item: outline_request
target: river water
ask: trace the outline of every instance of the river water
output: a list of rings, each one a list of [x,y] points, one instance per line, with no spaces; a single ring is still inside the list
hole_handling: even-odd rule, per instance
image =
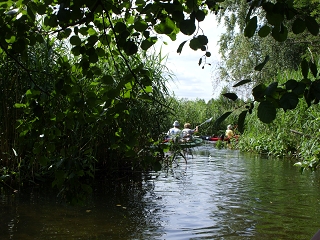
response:
[[[319,172],[314,173],[306,172],[301,175],[296,167],[289,160],[264,158],[253,155],[241,153],[236,150],[224,149],[218,150],[209,145],[205,145],[193,150],[193,157],[188,155],[188,165],[181,160],[179,166],[145,176],[142,182],[119,183],[107,184],[97,187],[87,207],[74,207],[56,203],[55,196],[48,194],[38,194],[33,192],[15,196],[1,195],[0,212],[0,239],[175,239],[291,239],[310,239],[320,227],[320,177]]]

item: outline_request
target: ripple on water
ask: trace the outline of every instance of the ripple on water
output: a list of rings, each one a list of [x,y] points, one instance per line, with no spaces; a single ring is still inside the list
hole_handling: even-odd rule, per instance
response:
[[[238,151],[228,150],[214,150],[210,148],[202,148],[199,156],[194,151],[194,157],[189,159],[187,165],[182,164],[164,178],[158,178],[155,182],[155,194],[162,197],[160,202],[166,210],[160,217],[165,220],[162,226],[165,233],[161,238],[168,239],[303,239],[309,239],[317,229],[319,221],[315,214],[305,213],[304,209],[314,209],[311,205],[319,206],[319,201],[314,200],[309,201],[302,195],[305,190],[301,192],[294,192],[298,189],[302,190],[308,184],[309,178],[302,179],[297,171],[288,164],[275,160],[270,160],[251,158],[246,155],[242,156]],[[310,192],[317,199],[320,195],[310,187],[306,194],[310,197]],[[313,228],[308,228],[308,224],[313,224]],[[301,221],[309,222],[302,226]]]
[[[93,198],[90,208],[77,208],[62,206],[51,201],[41,201],[33,196],[30,202],[22,201],[11,201],[1,196],[0,203],[0,239],[97,239],[168,239],[172,240],[181,239],[236,239],[265,239],[310,239],[318,229],[320,225],[320,182],[319,172],[301,174],[288,160],[263,159],[236,151],[224,149],[220,150],[207,146],[195,150],[193,158],[189,155],[188,164],[180,160],[180,166],[147,175],[140,187],[121,185],[111,186],[102,186]]]

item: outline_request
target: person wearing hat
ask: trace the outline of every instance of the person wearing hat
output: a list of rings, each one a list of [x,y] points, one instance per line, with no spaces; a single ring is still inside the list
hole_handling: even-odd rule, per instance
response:
[[[176,139],[176,137],[180,138],[181,132],[181,130],[179,128],[180,125],[178,121],[174,121],[173,126],[173,128],[170,128],[167,134],[168,138],[172,139]]]

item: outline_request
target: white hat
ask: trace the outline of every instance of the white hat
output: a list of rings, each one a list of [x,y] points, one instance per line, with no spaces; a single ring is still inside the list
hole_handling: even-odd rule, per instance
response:
[[[173,126],[175,127],[179,127],[179,122],[178,121],[174,121]]]

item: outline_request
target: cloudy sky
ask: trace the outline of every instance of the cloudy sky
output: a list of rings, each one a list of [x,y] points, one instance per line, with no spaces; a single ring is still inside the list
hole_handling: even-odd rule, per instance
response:
[[[224,30],[222,25],[218,25],[214,15],[210,15],[206,17],[205,21],[200,23],[200,26],[209,40],[208,49],[211,53],[211,57],[207,59],[207,63],[211,63],[211,66],[207,65],[206,64],[203,70],[198,64],[199,58],[205,53],[200,50],[196,51],[190,49],[188,41],[184,46],[182,52],[180,55],[176,52],[181,42],[190,39],[190,36],[186,36],[182,34],[179,34],[176,41],[173,42],[168,38],[163,39],[169,44],[162,44],[162,51],[168,54],[168,58],[166,66],[174,73],[174,81],[168,83],[169,89],[174,92],[175,96],[179,98],[187,98],[192,100],[197,99],[203,99],[207,101],[212,98],[216,98],[220,92],[221,88],[214,91],[213,80],[214,70],[217,62],[219,61],[220,57],[218,53],[218,47],[217,42],[221,34]],[[160,45],[157,46],[159,49]]]

